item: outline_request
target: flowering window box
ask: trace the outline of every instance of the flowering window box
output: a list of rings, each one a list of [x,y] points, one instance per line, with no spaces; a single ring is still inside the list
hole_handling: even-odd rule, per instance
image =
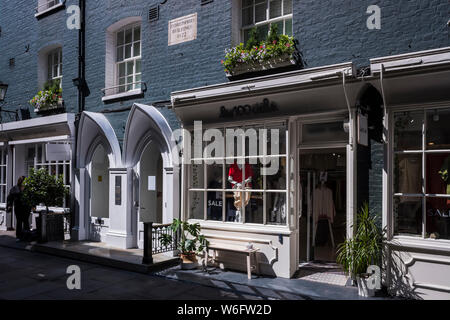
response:
[[[65,112],[64,101],[63,99],[59,99],[57,100],[59,101],[48,104],[44,104],[39,108],[35,108],[34,111],[35,113],[40,115],[45,116],[63,113]]]
[[[44,90],[37,92],[39,93],[28,102],[34,107],[34,113],[45,116],[50,115],[57,114],[65,112],[64,101],[62,98],[62,90],[60,86],[60,80],[48,82],[44,86]]]
[[[231,80],[236,80],[269,74],[276,72],[284,72],[303,68],[303,63],[301,55],[296,46],[297,42],[294,38],[284,35],[273,35],[267,40],[246,45],[240,44],[236,47],[225,50],[225,59],[221,61],[227,77]]]

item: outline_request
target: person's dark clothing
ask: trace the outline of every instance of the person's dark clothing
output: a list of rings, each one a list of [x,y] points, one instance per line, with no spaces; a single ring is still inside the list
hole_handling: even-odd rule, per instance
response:
[[[7,208],[14,206],[14,210],[16,217],[17,222],[16,227],[16,237],[19,239],[23,239],[25,235],[24,231],[30,231],[29,221],[29,217],[31,209],[25,202],[23,198],[23,193],[20,189],[20,187],[16,185],[11,189],[7,198]]]

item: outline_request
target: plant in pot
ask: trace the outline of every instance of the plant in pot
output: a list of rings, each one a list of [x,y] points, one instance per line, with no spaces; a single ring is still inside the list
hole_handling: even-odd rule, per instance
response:
[[[68,187],[65,187],[62,175],[58,177],[49,174],[47,169],[42,168],[38,170],[31,168],[29,174],[29,176],[25,178],[23,185],[24,185],[23,196],[25,201],[30,207],[35,208],[39,205],[45,207],[46,217],[49,213],[49,207],[52,206],[62,207],[64,199],[69,193]],[[54,222],[60,224],[54,230],[63,230],[63,219],[61,215],[59,218],[55,220],[60,222]],[[42,212],[40,212],[39,222],[42,223]],[[45,223],[45,231],[47,228],[47,224],[50,220]],[[51,238],[54,236],[51,234],[47,234]],[[45,238],[40,240],[45,241]]]
[[[29,102],[34,108],[34,111],[39,114],[45,115],[49,115],[55,113],[64,112],[64,103],[62,97],[62,90],[60,86],[60,79],[55,79],[57,80],[52,80],[45,83],[43,90],[38,92],[36,96],[32,98]]]
[[[197,259],[196,255],[202,252],[209,243],[206,239],[205,236],[200,234],[201,227],[199,223],[192,224],[175,218],[170,227],[174,235],[179,234],[178,240],[176,245],[180,253],[181,263],[181,268],[187,270],[196,268],[197,264]],[[159,239],[163,246],[167,246],[174,242],[172,234],[163,234]]]
[[[368,267],[372,265],[380,266],[381,262],[383,233],[377,225],[377,216],[370,216],[368,204],[364,203],[357,215],[356,230],[354,237],[345,241],[338,246],[337,255],[337,262],[341,264],[345,272],[350,275],[352,279],[357,282],[359,295],[367,297],[375,295],[375,289],[368,289],[367,282],[369,275],[367,272]]]

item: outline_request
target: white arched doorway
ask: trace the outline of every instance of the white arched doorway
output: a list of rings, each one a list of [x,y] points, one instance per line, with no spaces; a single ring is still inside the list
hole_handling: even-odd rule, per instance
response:
[[[109,163],[108,154],[102,144],[99,144],[95,149],[92,156],[91,161],[88,166],[88,172],[90,185],[89,210],[88,227],[87,231],[89,240],[94,241],[104,242],[106,238],[106,234],[109,228]]]
[[[175,148],[171,139],[172,131],[163,115],[153,106],[134,104],[130,113],[126,126],[124,144],[124,156],[123,161],[126,167],[132,169],[132,181],[133,187],[130,191],[133,200],[132,209],[132,222],[134,242],[137,247],[143,247],[143,222],[164,223],[171,223],[174,218],[179,217],[179,184],[178,167],[174,165],[174,156],[172,152]]]

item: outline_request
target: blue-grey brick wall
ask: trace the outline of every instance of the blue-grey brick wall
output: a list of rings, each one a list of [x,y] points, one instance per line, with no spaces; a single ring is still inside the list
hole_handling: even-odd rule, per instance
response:
[[[227,81],[220,63],[226,49],[232,44],[232,1],[216,0],[202,7],[199,0],[169,0],[160,7],[160,20],[151,23],[147,21],[147,13],[150,6],[162,2],[153,0],[88,0],[86,23],[86,77],[91,93],[86,99],[86,110],[99,112],[109,109],[128,107],[134,102],[149,104],[159,101],[169,100],[172,91],[218,83]],[[447,25],[450,3],[446,0],[293,0],[293,30],[308,67],[314,67],[352,61],[359,67],[368,65],[370,58],[449,46],[449,29]],[[61,43],[63,47],[63,95],[68,112],[77,112],[77,91],[71,80],[77,77],[78,31],[66,29],[67,12],[60,11],[38,20],[33,15],[38,0],[16,0],[12,1],[0,1],[0,80],[9,84],[6,104],[3,108],[14,110],[20,107],[32,109],[27,102],[38,92],[37,75],[38,50],[53,43]],[[143,79],[149,87],[143,98],[105,105],[102,101],[101,89],[105,87],[105,31],[112,24],[124,18],[138,15],[142,16],[142,33]],[[168,21],[194,12],[198,13],[198,36],[196,40],[172,46],[167,46],[168,30]],[[381,188],[382,150],[380,146],[373,145],[371,157],[373,164],[369,177],[370,190],[369,201],[373,208],[381,211]],[[374,4],[381,8],[381,30],[367,30],[367,7]],[[122,142],[128,111],[106,114]],[[161,111],[174,129],[179,126],[173,112],[163,107]],[[15,58],[15,66],[10,68],[8,64],[10,58]],[[65,5],[78,4],[78,0],[67,0]],[[25,53],[25,46],[30,44],[30,51]]]

